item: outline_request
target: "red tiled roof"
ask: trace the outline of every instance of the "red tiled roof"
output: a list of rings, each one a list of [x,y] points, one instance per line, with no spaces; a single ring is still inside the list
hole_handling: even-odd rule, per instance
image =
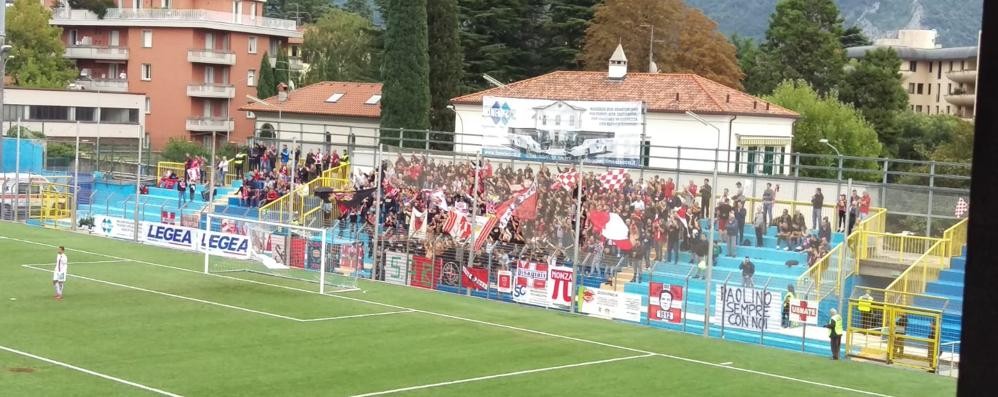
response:
[[[748,94],[694,74],[640,73],[628,73],[622,81],[609,79],[606,72],[566,71],[558,71],[455,98],[450,101],[456,104],[481,104],[485,96],[558,100],[613,101],[645,101],[649,112],[678,113],[689,111],[704,114],[730,114],[798,118],[797,113]]]
[[[380,118],[380,101],[373,105],[365,103],[374,95],[381,95],[382,83],[334,82],[320,82],[291,91],[286,102],[280,103],[280,110],[286,114],[299,114],[369,118]],[[266,112],[278,112],[278,98],[274,96],[263,100],[274,106],[267,106],[254,102],[250,102],[238,109],[241,111]],[[345,94],[334,103],[326,102],[335,93]]]

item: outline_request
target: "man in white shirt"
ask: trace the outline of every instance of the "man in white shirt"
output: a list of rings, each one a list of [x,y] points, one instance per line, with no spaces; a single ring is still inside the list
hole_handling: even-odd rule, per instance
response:
[[[55,267],[53,273],[53,285],[55,289],[55,299],[62,301],[64,284],[68,273],[68,259],[64,252],[65,250],[63,246],[59,246]]]

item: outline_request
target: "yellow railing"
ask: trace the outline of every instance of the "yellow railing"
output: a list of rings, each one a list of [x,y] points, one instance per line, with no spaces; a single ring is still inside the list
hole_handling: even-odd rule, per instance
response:
[[[901,305],[913,305],[913,294],[921,294],[925,292],[928,283],[937,279],[940,271],[948,268],[950,257],[946,240],[937,239],[926,252],[922,255],[885,289],[885,302]]]
[[[842,269],[842,265],[844,260],[843,249],[844,244],[839,244],[834,247],[824,256],[820,258],[799,277],[796,283],[797,291],[806,291],[811,290],[815,291],[816,298],[820,300],[832,292],[840,290],[841,277],[839,277],[840,271],[832,268],[832,265],[836,265],[837,269]],[[829,283],[834,282],[834,288],[830,289],[823,289],[822,286],[825,282]]]
[[[799,277],[796,283],[798,291],[803,291],[807,290],[808,283],[813,282],[818,299],[822,299],[829,294],[837,291],[841,294],[844,280],[858,268],[856,255],[867,231],[874,232],[882,232],[885,228],[887,211],[883,208],[872,208],[869,216],[858,223],[853,229],[851,234],[846,238],[844,243],[836,246],[823,257],[818,259],[808,270]],[[831,282],[828,277],[835,277],[833,290],[822,290],[821,285],[825,282]],[[784,201],[784,205],[790,204],[790,209],[796,209],[797,206],[806,205],[810,206],[810,203]],[[849,262],[846,257],[849,252],[853,253],[855,262]],[[824,206],[823,212],[830,207],[834,210],[834,206]],[[851,264],[855,266],[846,266]]]
[[[964,219],[959,222],[948,229],[943,234],[943,239],[948,241],[947,246],[949,256],[953,257],[962,256],[962,248],[967,244],[967,239],[968,219]]]
[[[305,215],[321,205],[321,200],[312,194],[316,188],[327,187],[337,191],[347,190],[351,187],[350,180],[346,178],[340,178],[326,177],[326,175],[349,175],[349,163],[344,163],[337,167],[332,168],[323,172],[323,176],[296,187],[294,191],[288,193],[259,209],[259,219],[271,222],[301,224]]]
[[[75,198],[72,186],[63,184],[47,183],[40,183],[37,188],[33,187],[31,189],[32,193],[37,191],[37,195],[31,193],[29,200],[28,214],[29,218],[36,217],[43,226],[59,226],[59,220],[68,220],[72,223],[76,218],[73,213],[75,209],[73,205]]]
[[[909,263],[926,253],[935,244],[944,240],[942,239],[929,237],[865,231],[860,231],[861,235],[859,248],[856,260],[869,259],[897,263]]]

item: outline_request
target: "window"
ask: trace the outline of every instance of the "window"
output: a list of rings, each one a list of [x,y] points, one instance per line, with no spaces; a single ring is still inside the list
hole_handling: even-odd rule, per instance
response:
[[[948,95],[951,95],[953,93],[952,84],[953,83],[948,83]]]
[[[150,30],[143,30],[142,33],[142,46],[145,48],[151,48],[152,46],[152,31]]]
[[[151,98],[147,97],[145,99],[145,112],[146,114],[150,114],[151,112]]]
[[[935,114],[940,114],[940,107],[941,106],[937,105],[935,107]]]
[[[3,105],[3,120],[14,121],[24,118],[25,114],[25,105]]]
[[[929,67],[928,71],[930,74],[933,73],[933,63],[929,61],[928,66]]]
[[[924,85],[923,83],[919,83],[917,84],[916,93],[919,94],[923,94],[924,89]]]
[[[365,104],[370,105],[378,104],[380,102],[381,98],[381,94],[373,94],[365,103]]]
[[[908,92],[910,94],[914,94],[915,92],[916,84],[914,83],[909,83]]]
[[[932,94],[932,85],[930,84],[928,84],[928,90],[927,94],[930,95]]]
[[[169,9],[172,8],[172,0],[161,0],[161,8],[165,9]]]
[[[151,79],[151,64],[141,64],[141,79],[145,81],[150,81]]]
[[[255,86],[256,84],[255,79],[256,75],[256,71],[253,69],[251,69],[247,71],[247,75],[246,80],[247,86]]]
[[[941,83],[937,83],[936,98],[936,102],[938,102],[940,101],[941,89]]]
[[[253,119],[256,117],[254,112],[250,111],[247,111],[246,114],[246,118],[249,119]]]
[[[138,117],[139,109],[119,108],[102,108],[100,114],[100,118],[102,122],[117,123],[138,123]]]
[[[947,115],[951,114],[951,108],[948,104],[946,107],[946,113]]]
[[[69,108],[64,106],[29,106],[29,120],[42,120],[65,121],[69,120]]]
[[[915,108],[915,112],[917,113],[921,113],[922,111],[922,106],[920,105],[916,105]]]
[[[937,71],[937,80],[942,78],[941,77],[942,70],[943,68],[942,62],[941,60],[938,64]]]
[[[75,120],[83,122],[91,122],[96,121],[95,114],[96,116],[96,109],[92,107],[75,107]]]
[[[269,54],[272,58],[276,58],[278,54],[281,42],[278,39],[270,38],[269,43]]]
[[[555,124],[556,126],[560,126],[561,124],[561,115],[559,114],[555,116]]]
[[[953,71],[953,66],[954,62],[953,61],[949,61],[948,73]]]
[[[345,95],[342,93],[333,93],[332,95],[327,98],[325,102],[330,103],[335,103],[343,97]]]
[[[912,72],[916,72],[917,70],[917,62],[915,61],[910,61],[909,64],[909,71]]]
[[[248,39],[248,53],[254,54],[257,53],[257,37],[251,35]]]

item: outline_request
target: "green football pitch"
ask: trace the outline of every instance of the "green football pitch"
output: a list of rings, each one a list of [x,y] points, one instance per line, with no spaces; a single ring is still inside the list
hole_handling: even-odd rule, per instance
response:
[[[442,293],[362,281],[360,291],[323,295],[306,291],[318,288],[299,281],[263,276],[251,282],[202,274],[202,255],[16,224],[0,223],[0,396],[142,395],[239,396],[389,395],[468,396],[515,395],[540,396],[590,395],[817,396],[857,395],[878,396],[945,396],[955,394],[954,379],[870,363],[847,361],[695,336],[551,311]],[[71,268],[63,301],[54,301],[50,275],[58,244],[66,246]]]

